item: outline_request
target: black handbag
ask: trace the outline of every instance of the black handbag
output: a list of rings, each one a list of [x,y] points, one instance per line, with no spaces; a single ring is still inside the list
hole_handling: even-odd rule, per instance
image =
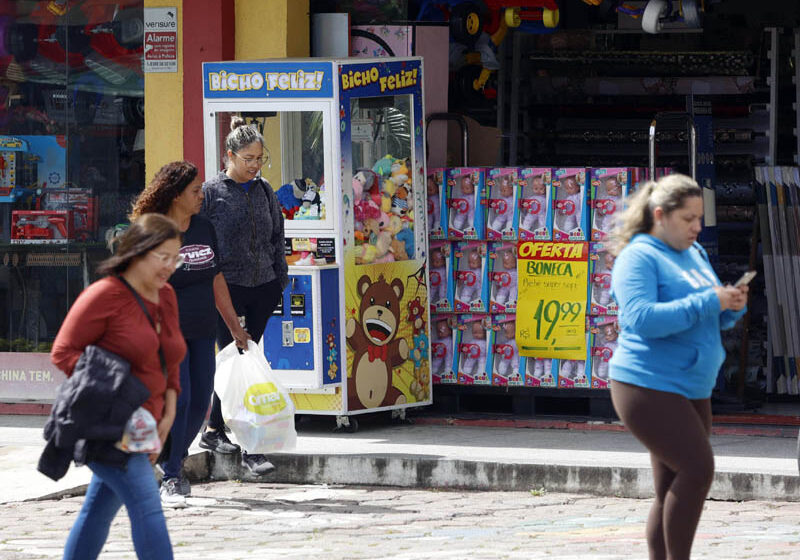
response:
[[[50,415],[44,429],[44,437],[47,443],[38,463],[38,470],[54,480],[60,479],[67,471],[72,460],[80,465],[94,459],[123,466],[127,456],[112,446],[122,436],[126,423],[135,410],[149,398],[150,392],[142,382],[130,373],[130,366],[127,360],[99,346],[88,345],[79,358],[71,376],[59,388]]]

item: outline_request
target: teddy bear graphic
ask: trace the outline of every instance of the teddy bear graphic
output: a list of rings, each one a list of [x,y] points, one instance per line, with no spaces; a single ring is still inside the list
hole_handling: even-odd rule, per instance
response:
[[[357,281],[357,292],[361,299],[358,317],[348,319],[346,326],[347,343],[353,352],[352,372],[348,379],[348,409],[352,410],[404,404],[407,398],[401,391],[392,385],[393,370],[405,362],[409,355],[409,347],[406,339],[396,337],[400,326],[401,309],[400,302],[404,292],[403,282],[396,278],[388,284],[382,274],[374,283],[368,275],[364,275]]]

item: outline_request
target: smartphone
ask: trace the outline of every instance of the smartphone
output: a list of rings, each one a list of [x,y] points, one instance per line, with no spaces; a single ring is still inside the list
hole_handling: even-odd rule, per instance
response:
[[[757,275],[757,271],[752,270],[744,273],[737,281],[734,285],[734,287],[738,287],[749,284],[752,279]]]

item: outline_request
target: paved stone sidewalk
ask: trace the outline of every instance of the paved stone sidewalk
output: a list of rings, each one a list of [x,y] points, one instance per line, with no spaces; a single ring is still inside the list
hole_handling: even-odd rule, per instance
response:
[[[520,559],[525,558],[605,560],[647,558],[643,537],[644,525],[650,501],[550,493],[537,490],[514,492],[468,492],[365,487],[334,487],[224,482],[195,485],[188,509],[166,511],[176,558],[193,560],[342,558],[349,559]],[[736,502],[708,502],[706,506],[693,553],[693,559],[800,558],[800,503]],[[83,499],[79,497],[60,500],[8,503],[0,507],[0,560],[57,558]],[[126,515],[118,515],[101,559],[134,559]]]

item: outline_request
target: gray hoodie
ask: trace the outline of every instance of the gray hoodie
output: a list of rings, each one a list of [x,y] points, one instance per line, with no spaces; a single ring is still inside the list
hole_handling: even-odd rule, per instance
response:
[[[227,176],[225,172],[221,172],[203,184],[203,213],[214,225],[218,240],[220,256],[220,268],[228,284],[254,288],[278,278],[282,290],[288,283],[288,267],[285,259],[284,228],[283,217],[278,200],[271,187],[263,178],[257,178],[246,193],[242,186]]]

